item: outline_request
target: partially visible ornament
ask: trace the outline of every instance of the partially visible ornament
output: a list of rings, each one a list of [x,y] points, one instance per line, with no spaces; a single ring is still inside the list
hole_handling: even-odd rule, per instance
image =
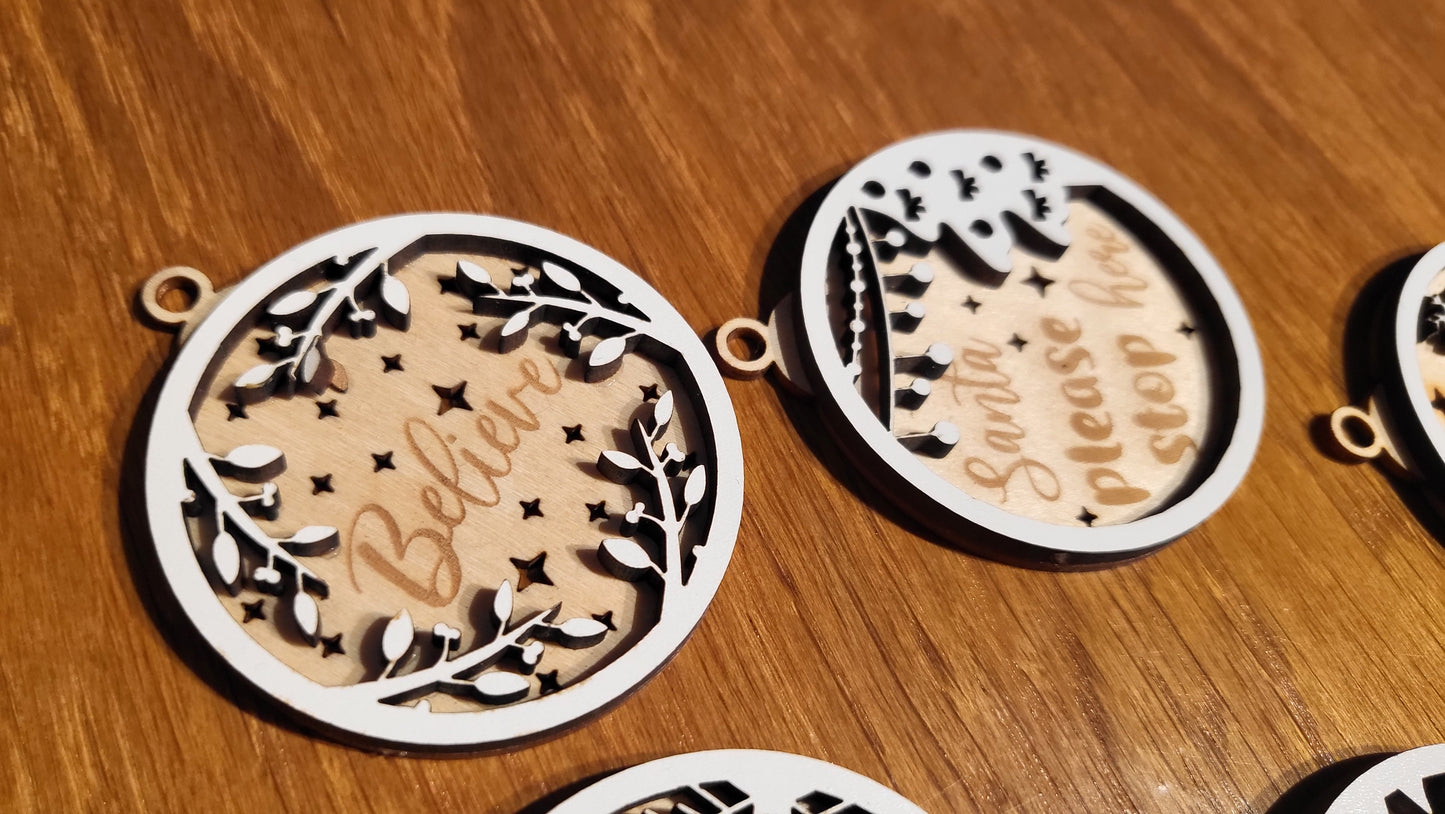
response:
[[[1445,811],[1445,745],[1432,745],[1405,751],[1376,764],[1353,781],[1326,810],[1325,814],[1439,814]]]
[[[752,377],[775,365],[792,388],[814,395],[827,425],[859,468],[914,517],[948,539],[992,558],[1045,567],[1087,567],[1143,556],[1188,531],[1218,510],[1242,479],[1257,447],[1263,421],[1264,387],[1260,355],[1242,304],[1215,259],[1177,217],[1141,187],[1088,157],[1039,139],[997,132],[952,130],[897,143],[857,164],[823,196],[802,248],[798,293],[777,306],[768,324],[737,319],[719,329],[716,351],[730,373]],[[761,350],[745,356],[732,347],[740,341]]]
[[[660,759],[611,775],[577,793],[551,810],[549,814],[783,814],[923,814],[922,809],[877,782],[832,764],[792,754],[754,750],[720,750],[691,753]]]
[[[1362,407],[1346,406],[1336,409],[1329,418],[1332,435],[1344,452],[1361,459],[1379,461],[1395,474],[1411,480],[1445,476],[1445,244],[1440,244],[1420,258],[1388,301],[1380,335],[1370,343],[1371,371],[1378,371],[1377,386]]]
[[[726,390],[704,347],[678,313],[641,279],[589,247],[536,226],[474,214],[395,216],[346,227],[291,249],[224,293],[191,268],[162,270],[141,291],[144,310],[182,332],[149,422],[144,489],[149,526],[164,583],[201,635],[240,676],[324,731],[364,746],[392,749],[466,749],[510,744],[566,727],[614,702],[656,672],[691,633],[724,576],[739,525],[742,495],[741,443]],[[180,313],[159,305],[167,288],[189,288],[194,302]]]

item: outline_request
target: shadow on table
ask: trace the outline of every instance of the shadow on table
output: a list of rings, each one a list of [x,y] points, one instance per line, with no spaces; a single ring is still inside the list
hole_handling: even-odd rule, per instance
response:
[[[551,793],[520,810],[516,814],[546,814],[572,796],[586,788],[621,770],[610,770],[602,772],[572,783],[563,788]]]
[[[146,446],[157,400],[170,365],[169,359],[154,374],[133,414],[119,470],[118,513],[126,560],[136,594],[150,619],[169,647],[207,686],[245,711],[269,723],[303,734],[314,734],[278,712],[274,703],[231,670],[194,627],[169,589],[149,532],[144,491]]]
[[[1382,267],[1374,266],[1364,272],[1367,278],[1348,308],[1340,344],[1348,404],[1361,406],[1383,386],[1388,387],[1389,370],[1398,369],[1402,360],[1395,359],[1393,330],[1396,298],[1405,280],[1424,252],[1416,251],[1387,263]],[[1385,471],[1387,478],[1403,504],[1421,526],[1438,542],[1445,545],[1445,512],[1416,484]],[[1366,462],[1346,452],[1333,437],[1328,413],[1310,419],[1308,430],[1314,445],[1321,453],[1338,463],[1360,465]],[[1394,429],[1409,438],[1420,434],[1420,428],[1402,425]],[[1396,421],[1414,420],[1395,411]],[[1422,436],[1408,443],[1426,443]]]
[[[1317,770],[1297,783],[1284,795],[1266,810],[1265,814],[1324,814],[1345,788],[1371,768],[1396,754],[1389,752],[1378,752],[1346,759]]]
[[[820,206],[845,170],[841,168],[822,183],[811,182],[778,211],[772,220],[781,224],[775,234],[764,233],[751,256],[761,258],[762,272],[758,287],[757,318],[764,322],[784,298],[798,291],[803,251],[809,229]],[[795,394],[777,380],[779,374],[774,371],[767,378],[793,427],[812,455],[823,465],[834,480],[845,487],[854,498],[876,510],[894,524],[914,535],[954,550],[966,550],[949,544],[906,513],[861,474],[820,419],[818,407],[812,398]]]

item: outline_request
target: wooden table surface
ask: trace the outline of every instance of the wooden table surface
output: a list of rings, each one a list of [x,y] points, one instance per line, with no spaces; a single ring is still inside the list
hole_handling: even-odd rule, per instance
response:
[[[8,0],[0,12],[0,372],[5,568],[0,617],[0,808],[26,810],[515,811],[587,777],[677,752],[728,747],[768,748],[818,756],[880,779],[933,812],[1267,812],[1300,779],[1340,759],[1445,740],[1443,546],[1381,471],[1330,460],[1311,439],[1311,420],[1346,401],[1345,322],[1358,291],[1385,264],[1445,238],[1444,14],[1427,2],[1159,2],[710,3],[148,2]],[[734,562],[715,604],[673,662],[636,694],[596,721],[528,749],[452,760],[376,756],[299,732],[205,655],[148,612],[154,580],[136,571],[120,488],[141,402],[172,341],[137,324],[130,306],[139,282],[163,265],[193,264],[224,284],[311,235],[363,218],[419,210],[481,211],[536,222],[593,244],[651,280],[699,332],[759,308],[764,261],[787,216],[814,191],[873,150],[916,133],[954,126],[1032,132],[1096,156],[1147,186],[1190,224],[1231,274],[1259,334],[1269,387],[1266,431],[1251,475],[1221,512],[1160,554],[1109,571],[1042,573],[988,562],[932,541],[889,508],[815,428],[793,422],[810,408],[762,382],[729,382],[746,447],[747,502]]]

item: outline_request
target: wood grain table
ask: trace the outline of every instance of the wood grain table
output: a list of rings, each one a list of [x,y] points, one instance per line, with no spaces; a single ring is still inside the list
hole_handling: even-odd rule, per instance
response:
[[[591,776],[676,752],[734,746],[786,750],[830,760],[884,781],[932,812],[1267,812],[1299,780],[1336,761],[1445,740],[1445,552],[1417,498],[1372,469],[1326,458],[1310,432],[1315,418],[1347,400],[1345,324],[1359,289],[1392,261],[1445,239],[1445,18],[1437,4],[1382,0],[1294,1],[813,3],[723,2],[144,2],[7,0],[0,9],[0,369],[4,552],[0,610],[0,807],[7,810],[514,811]],[[960,125],[1032,132],[1099,157],[1148,187],[1190,223],[1234,277],[1262,344],[1269,390],[1266,432],[1251,474],[1231,501],[1203,526],[1154,556],[1109,571],[1041,573],[984,561],[933,541],[886,504],[809,421],[810,407],[761,382],[730,382],[747,453],[747,504],[733,566],[711,611],[675,660],[634,696],[593,722],[529,749],[449,760],[375,756],[302,733],[151,611],[156,583],[134,567],[133,506],[120,505],[135,421],[172,340],[137,324],[131,306],[138,283],[163,265],[192,264],[224,284],[307,237],[359,219],[422,209],[489,212],[539,223],[589,242],[647,277],[701,333],[735,315],[756,315],[780,284],[764,263],[792,211],[856,160],[901,137]]]

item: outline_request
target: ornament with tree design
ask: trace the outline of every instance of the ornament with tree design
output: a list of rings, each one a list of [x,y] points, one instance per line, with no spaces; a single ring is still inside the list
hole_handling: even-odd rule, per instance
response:
[[[1330,415],[1330,428],[1337,450],[1354,459],[1378,461],[1404,482],[1429,485],[1445,475],[1445,243],[1418,257],[1389,266],[1380,276],[1387,284],[1383,313],[1362,309],[1374,322],[1349,348],[1360,365],[1347,371],[1367,395],[1360,406],[1349,405],[1338,408]],[[1428,502],[1441,507],[1442,497],[1437,490],[1426,488],[1423,493]]]
[[[1186,532],[1222,505],[1246,472],[1260,436],[1263,414],[1263,370],[1248,319],[1224,272],[1188,228],[1152,196],[1110,168],[1058,145],[1014,134],[953,130],[902,141],[858,163],[823,195],[799,250],[800,287],[775,308],[768,324],[738,319],[720,329],[716,352],[732,372],[754,376],[773,363],[793,389],[815,397],[826,426],[865,473],[908,512],[954,543],[1002,560],[1044,567],[1088,567],[1142,556]],[[742,359],[730,345],[740,331],[764,348],[757,358]]]

